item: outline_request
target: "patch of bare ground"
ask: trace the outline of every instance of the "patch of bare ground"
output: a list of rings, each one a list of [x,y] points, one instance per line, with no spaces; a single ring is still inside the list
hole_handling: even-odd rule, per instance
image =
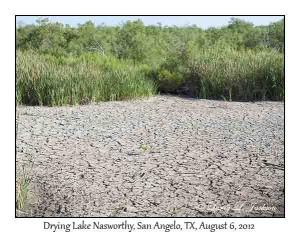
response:
[[[25,212],[37,217],[108,217],[113,216],[142,217],[147,216],[172,217],[231,216],[241,217],[284,216],[284,106],[282,102],[265,102],[247,103],[189,99],[169,96],[157,96],[149,99],[119,102],[106,102],[94,105],[67,107],[18,107],[19,119],[17,145],[17,160],[21,161],[27,152],[34,158],[30,191],[35,197],[35,201],[27,206]]]

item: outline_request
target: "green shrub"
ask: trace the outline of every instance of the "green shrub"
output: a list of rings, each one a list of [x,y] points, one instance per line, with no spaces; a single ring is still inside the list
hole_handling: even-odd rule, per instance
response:
[[[165,69],[163,69],[158,72],[158,76],[157,78],[159,85],[159,90],[163,92],[175,92],[183,80],[183,78],[182,74],[176,72],[172,72]]]

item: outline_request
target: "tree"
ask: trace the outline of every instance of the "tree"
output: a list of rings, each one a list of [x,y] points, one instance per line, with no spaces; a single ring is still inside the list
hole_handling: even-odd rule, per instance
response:
[[[132,59],[135,61],[142,61],[146,59],[148,47],[147,46],[147,40],[145,28],[142,21],[141,20],[137,20],[132,22],[128,21],[127,23],[123,24],[122,28],[119,31],[118,38],[116,42],[118,47],[118,56],[119,58],[128,59]]]

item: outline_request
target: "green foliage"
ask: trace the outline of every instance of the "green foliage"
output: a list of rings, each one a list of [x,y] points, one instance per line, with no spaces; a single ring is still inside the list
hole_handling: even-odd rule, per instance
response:
[[[281,21],[274,23],[273,23],[267,28],[268,30],[267,36],[268,36],[269,47],[276,49],[281,52],[283,52],[284,46],[284,22],[282,19]]]
[[[249,51],[237,51],[231,48],[218,47],[201,49],[188,64],[188,71],[184,76],[193,78],[196,83],[192,83],[199,86],[199,98],[208,98],[233,100],[242,100],[246,101],[253,100],[280,100],[284,98],[284,63],[282,55],[273,51],[268,51],[256,52],[248,50]]]
[[[179,86],[183,80],[183,78],[182,74],[175,72],[173,72],[163,69],[158,72],[158,76],[159,86],[160,91],[165,92],[174,92]]]
[[[141,145],[139,149],[140,149],[144,151],[145,151],[149,148],[145,145]]]
[[[117,57],[123,59],[131,59],[135,61],[140,61],[140,62],[144,61],[147,56],[147,39],[145,31],[145,28],[142,21],[140,20],[136,20],[138,21],[130,22],[130,21],[125,24],[123,24],[123,26],[119,31],[118,38],[116,42],[118,46],[117,49]]]
[[[58,105],[77,104],[104,101],[113,100],[120,100],[145,96],[150,96],[155,94],[155,85],[152,80],[147,79],[144,75],[137,67],[121,64],[107,63],[106,59],[102,63],[98,64],[83,62],[79,59],[71,65],[61,65],[60,61],[56,61],[52,58],[54,62],[46,62],[37,54],[30,52],[25,52],[17,51],[17,61],[16,65],[17,75],[16,92],[18,104],[37,105]]]
[[[210,28],[205,31],[195,26],[178,27],[144,26],[141,20],[131,22],[129,21],[117,27],[111,27],[103,25],[96,26],[90,21],[84,24],[80,24],[75,28],[58,23],[52,23],[45,19],[38,20],[37,25],[21,25],[16,29],[17,49],[37,49],[41,53],[51,54],[57,57],[70,55],[73,56],[79,56],[87,52],[89,48],[95,48],[98,42],[104,50],[106,54],[122,59],[131,59],[136,62],[154,65],[163,61],[169,53],[180,49],[190,41],[194,43],[194,50],[208,45],[212,46],[222,41],[231,47],[237,49],[254,49],[269,48],[283,51],[284,37],[284,24],[283,20],[273,23],[268,26],[260,26],[256,27],[251,23],[236,18],[232,18],[227,26],[220,28]]]
[[[38,20],[37,25],[20,25],[16,30],[17,62],[17,104],[47,105],[78,104],[85,100],[89,102],[107,100],[124,99],[152,95],[157,91],[177,93],[184,89],[189,95],[202,98],[207,98],[241,100],[282,100],[284,96],[284,63],[283,59],[284,43],[284,20],[268,25],[256,27],[251,23],[236,18],[232,18],[227,26],[203,30],[194,25],[182,27],[163,27],[160,23],[156,26],[144,26],[142,21],[127,22],[117,27],[113,27],[102,25],[96,26],[90,21],[73,28],[59,23],[52,23],[45,19]]]

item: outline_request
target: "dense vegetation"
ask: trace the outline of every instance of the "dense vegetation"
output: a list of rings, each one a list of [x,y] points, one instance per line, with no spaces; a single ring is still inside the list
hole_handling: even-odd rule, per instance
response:
[[[18,104],[43,105],[54,105],[79,104],[109,100],[119,100],[144,96],[151,96],[158,92],[165,93],[177,93],[189,95],[194,97],[244,101],[255,100],[284,100],[284,24],[283,20],[269,25],[256,27],[252,24],[239,19],[232,18],[228,25],[221,28],[211,28],[204,30],[196,26],[176,27],[164,27],[159,24],[155,26],[144,26],[142,21],[126,22],[119,26],[113,27],[102,25],[96,26],[91,22],[72,27],[58,23],[51,23],[46,19],[37,20],[37,25],[18,26],[16,30],[16,44],[17,50],[16,71],[17,75],[16,94]]]

